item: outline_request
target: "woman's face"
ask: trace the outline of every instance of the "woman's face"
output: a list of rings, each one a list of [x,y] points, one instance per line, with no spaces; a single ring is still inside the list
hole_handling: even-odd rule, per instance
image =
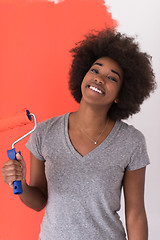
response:
[[[118,94],[122,85],[123,79],[123,71],[121,67],[112,59],[107,57],[104,57],[97,59],[86,74],[82,82],[81,87],[82,95],[82,99],[88,103],[97,105],[102,106],[108,106],[108,110],[110,108],[114,100],[118,99]]]

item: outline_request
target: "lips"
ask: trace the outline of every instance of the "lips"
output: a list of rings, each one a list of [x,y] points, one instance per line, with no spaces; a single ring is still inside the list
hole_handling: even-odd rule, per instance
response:
[[[93,91],[97,92],[97,93],[105,95],[105,93],[104,89],[100,86],[94,83],[90,83],[92,84],[88,84],[87,87],[89,88]]]

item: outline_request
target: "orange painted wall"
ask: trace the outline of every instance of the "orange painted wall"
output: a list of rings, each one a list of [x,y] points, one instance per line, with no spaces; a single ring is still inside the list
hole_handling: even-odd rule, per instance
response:
[[[101,29],[106,26],[111,27],[116,24],[111,15],[104,5],[104,0],[67,0],[56,4],[46,1],[0,0],[0,117],[16,112],[26,107],[37,116],[38,123],[46,119],[66,112],[75,110],[78,106],[72,98],[68,90],[68,74],[71,58],[69,51],[74,45],[74,43],[82,39],[84,34],[90,29]],[[40,223],[43,217],[44,211],[38,213],[26,207],[12,191],[3,181],[0,173],[0,240],[37,240],[40,229]],[[0,133],[0,169],[7,158],[6,150],[11,148],[11,144],[18,138],[32,128],[32,124],[23,127]],[[29,180],[29,153],[25,146],[28,137],[16,145],[16,151],[21,150],[27,165],[27,180]]]

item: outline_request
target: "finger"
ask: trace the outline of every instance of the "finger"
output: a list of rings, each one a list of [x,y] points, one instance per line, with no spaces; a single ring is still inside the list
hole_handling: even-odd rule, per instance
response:
[[[18,153],[16,155],[17,160],[19,161],[22,166],[26,166],[25,163],[24,158],[23,160],[23,156]]]
[[[9,184],[9,183],[14,181],[17,180],[22,180],[23,178],[23,172],[21,171],[12,172],[14,171],[10,171],[2,173],[4,181],[5,182]]]
[[[8,185],[13,189],[13,182],[10,182]]]
[[[17,170],[18,171],[22,172],[22,168],[20,164],[19,165],[14,164],[10,165],[4,165],[2,168],[2,173],[6,174],[5,173],[7,174],[8,172],[12,172],[16,174]]]
[[[21,165],[21,166],[23,170],[23,181],[25,179],[26,175],[26,165],[22,155],[21,155],[18,153],[17,152],[16,156]]]
[[[5,177],[9,176],[8,177],[11,176],[24,175],[22,174],[23,172],[22,168],[19,169],[15,169],[4,171],[2,172],[4,176],[7,176]]]
[[[19,153],[16,154],[16,159],[21,161],[22,159],[23,161],[23,156]]]
[[[20,165],[16,165],[12,164],[13,165],[6,165],[1,169],[3,178],[4,178],[4,180],[8,177],[12,176],[16,176],[23,175],[23,170],[21,166]]]
[[[4,165],[5,166],[15,165],[20,166],[20,162],[15,160],[9,160],[5,162]]]
[[[4,182],[10,186],[12,185],[14,181],[22,181],[23,177],[22,179],[22,175],[17,175],[11,176],[13,175],[9,176],[5,176],[4,178]]]

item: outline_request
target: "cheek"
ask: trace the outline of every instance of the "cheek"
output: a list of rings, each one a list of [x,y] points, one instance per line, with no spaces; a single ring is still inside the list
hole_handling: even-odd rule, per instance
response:
[[[81,93],[83,97],[84,91],[84,81],[82,81],[81,86]]]
[[[86,78],[86,74],[82,81],[81,86],[81,91],[83,94],[83,91],[85,88],[87,84]]]
[[[110,96],[114,98],[118,96],[120,90],[119,86],[115,86],[114,84],[108,84],[107,86],[107,90]]]

